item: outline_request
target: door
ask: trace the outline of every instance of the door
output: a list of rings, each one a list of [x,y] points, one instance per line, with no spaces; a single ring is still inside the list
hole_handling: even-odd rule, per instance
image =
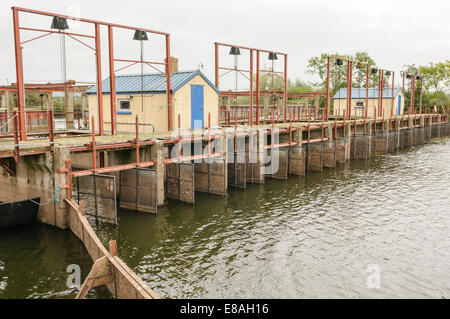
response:
[[[191,85],[191,128],[204,128],[204,89],[203,85]]]
[[[401,115],[401,95],[399,95],[398,98],[398,115]]]

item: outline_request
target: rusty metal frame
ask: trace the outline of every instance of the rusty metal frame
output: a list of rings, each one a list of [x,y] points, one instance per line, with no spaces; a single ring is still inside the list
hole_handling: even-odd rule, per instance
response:
[[[280,77],[283,76],[284,86],[283,92],[284,102],[284,122],[287,122],[287,100],[288,94],[287,81],[288,83],[287,74],[287,64],[288,54],[286,53],[270,50],[260,49],[238,45],[215,42],[215,85],[220,91],[219,84],[219,78],[233,71],[243,74],[242,72],[247,72],[251,75],[247,78],[250,83],[250,91],[242,92],[234,92],[238,94],[242,96],[250,96],[249,124],[252,128],[254,123],[259,126],[260,118],[259,110],[260,106],[260,93],[267,93],[267,91],[260,91],[259,85],[261,73],[271,73]],[[245,50],[250,51],[250,70],[243,70],[219,66],[219,47],[234,47]],[[273,70],[260,70],[260,53],[273,53],[284,56],[284,72],[277,72]],[[256,83],[253,84],[254,60],[254,54],[256,54]],[[254,101],[256,105],[256,111],[255,118],[253,115]],[[220,70],[226,70],[227,72],[221,75],[220,74]],[[231,96],[224,92],[224,96]],[[254,89],[254,85],[257,87]]]
[[[13,19],[15,54],[17,85],[17,92],[19,115],[19,136],[22,141],[27,139],[25,124],[25,97],[23,71],[23,62],[21,48],[22,44],[38,39],[51,34],[61,32],[50,30],[21,27],[19,21],[19,12],[45,16],[56,17],[93,24],[95,28],[95,35],[89,35],[66,32],[64,33],[73,37],[87,37],[95,40],[95,48],[89,47],[95,49],[96,55],[97,88],[99,115],[99,134],[104,136],[103,115],[103,109],[101,65],[100,30],[100,26],[108,26],[108,37],[109,57],[111,104],[111,134],[115,135],[116,131],[115,84],[114,61],[123,61],[114,58],[113,35],[113,28],[117,28],[133,30],[138,30],[154,34],[165,36],[165,46],[166,60],[163,62],[144,62],[147,64],[157,63],[165,66],[165,71],[167,82],[168,127],[170,132],[172,128],[171,68],[170,57],[170,34],[165,32],[142,28],[77,17],[18,7],[12,7]],[[45,35],[21,42],[20,37],[20,30],[45,32]],[[86,45],[84,42],[77,40],[83,44]],[[142,64],[142,61],[137,62]]]

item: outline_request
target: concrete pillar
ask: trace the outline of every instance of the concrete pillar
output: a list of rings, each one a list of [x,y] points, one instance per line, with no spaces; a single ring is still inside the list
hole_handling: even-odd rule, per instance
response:
[[[346,148],[346,160],[352,159],[351,158],[351,148],[353,137],[352,123],[347,123],[346,126],[346,133],[348,138]]]
[[[331,125],[328,125],[325,131],[325,136],[328,137],[328,141],[323,141],[323,167],[328,168],[334,168],[336,165],[336,155],[335,140],[333,140],[333,129]]]
[[[69,90],[66,86],[65,91],[65,109],[66,115],[65,113],[66,125],[66,129],[73,129],[74,127],[74,90]]]
[[[82,124],[85,128],[89,127],[89,120],[90,116],[88,113],[89,109],[88,102],[88,97],[86,93],[84,93],[82,94],[81,103],[81,107],[82,113],[81,117],[83,121],[83,124]]]
[[[154,145],[152,145],[151,150],[151,160],[157,162],[157,165],[153,167],[156,169],[157,175],[157,205],[160,206],[164,205],[164,194],[165,196],[164,187],[165,164],[164,161],[164,146],[162,141],[156,140]]]
[[[302,143],[302,134],[303,130],[301,124],[293,125],[297,130],[293,132],[292,137],[293,142],[297,143],[297,145],[290,147],[289,154],[289,174],[299,176],[305,176],[305,150]]]

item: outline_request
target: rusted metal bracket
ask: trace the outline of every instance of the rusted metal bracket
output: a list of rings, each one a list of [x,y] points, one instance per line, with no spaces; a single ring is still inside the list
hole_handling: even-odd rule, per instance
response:
[[[16,174],[16,160],[12,158],[7,158],[5,159],[0,159],[0,166],[2,166],[11,176],[15,176]]]

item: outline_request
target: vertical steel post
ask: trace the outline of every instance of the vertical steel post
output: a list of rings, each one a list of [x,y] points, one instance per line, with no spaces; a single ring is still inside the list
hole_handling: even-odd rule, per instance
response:
[[[251,121],[250,122],[250,126],[253,127],[253,51],[251,48],[250,53],[250,94],[250,117]],[[258,117],[258,112],[257,115]]]
[[[167,87],[167,96],[168,116],[168,130],[171,131],[172,129],[172,108],[171,87],[171,71],[170,50],[170,36],[168,33],[166,36],[166,67]]]
[[[288,121],[287,120],[287,93],[288,89],[287,84],[288,84],[287,71],[287,62],[288,56],[287,54],[283,57],[285,57],[284,64],[284,122]]]
[[[422,113],[422,107],[423,91],[423,78],[421,75],[420,88],[420,101],[419,105],[420,109],[419,111],[421,115]]]
[[[96,153],[96,148],[95,131],[95,119],[93,115],[92,118],[92,139],[91,146],[92,144],[92,149],[93,171],[95,172],[97,168]]]
[[[218,90],[219,88],[219,47],[217,43],[215,43],[215,85]]]
[[[111,117],[111,134],[114,135],[116,134],[116,86],[115,81],[114,62],[114,58],[113,35],[113,27],[110,25],[108,28],[109,51],[109,55],[110,87],[110,95]]]
[[[366,89],[365,106],[365,117],[366,119],[368,114],[369,100],[369,77],[370,67],[367,63],[366,70]]]
[[[95,25],[95,46],[96,56],[97,78],[97,93],[98,101],[99,131],[99,135],[102,136],[104,135],[103,116],[103,94],[102,83],[101,60],[101,53],[100,30],[100,26],[97,22]]]
[[[380,69],[379,72],[379,80],[378,99],[378,115],[380,116],[382,115],[383,107],[383,100],[384,82],[384,71]]]
[[[394,95],[395,91],[394,89],[395,81],[394,83],[395,76],[395,72],[392,72],[392,103],[391,116],[394,111],[395,107],[394,108],[395,99]]]
[[[328,55],[327,64],[327,68],[326,87],[326,120],[328,121],[330,109],[330,82],[329,84],[330,78],[330,58]]]
[[[140,162],[140,154],[139,137],[139,119],[137,114],[136,113],[135,124],[135,135],[136,153],[136,161],[137,167]]]
[[[412,114],[413,111],[414,113],[415,101],[415,76],[412,75],[411,78],[411,102],[410,106],[411,110],[410,114]]]
[[[19,115],[18,113],[19,121],[19,136],[22,141],[27,139],[26,135],[25,124],[25,111],[24,107],[25,103],[24,89],[23,68],[22,54],[20,40],[19,17],[18,11],[13,8],[13,22],[14,32],[15,54],[16,69],[17,89],[17,99],[18,107]]]
[[[257,69],[256,74],[256,108],[257,106],[256,113],[256,124],[259,125],[260,117],[259,111],[260,105],[260,53],[258,49],[256,52],[256,65]]]

